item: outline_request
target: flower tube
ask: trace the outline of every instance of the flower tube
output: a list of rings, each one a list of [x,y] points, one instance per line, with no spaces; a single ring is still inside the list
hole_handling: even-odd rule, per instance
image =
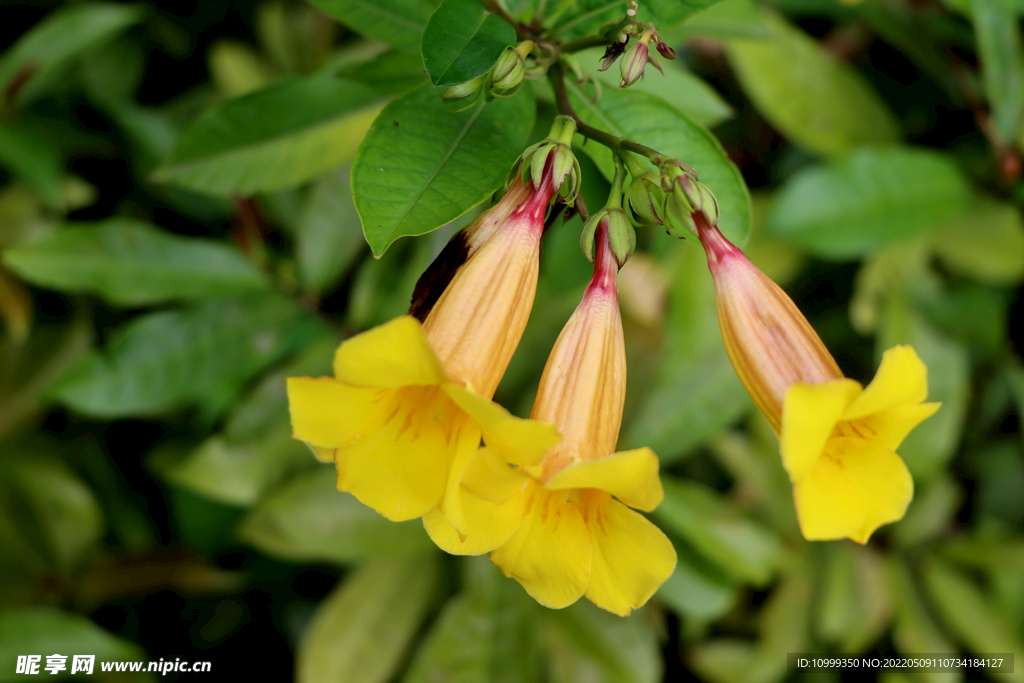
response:
[[[334,378],[288,378],[289,401],[294,435],[308,444],[319,458],[336,462],[339,490],[348,492],[389,519],[400,522],[430,513],[442,516],[454,533],[449,551],[483,553],[507,540],[521,519],[522,494],[516,509],[516,491],[503,487],[501,500],[467,498],[461,481],[479,455],[518,465],[534,464],[559,437],[552,426],[516,418],[490,400],[523,333],[536,290],[540,242],[546,208],[568,173],[559,176],[555,149],[536,179],[516,179],[502,200],[456,236],[416,285],[411,313],[342,342],[334,358]],[[499,519],[481,534],[472,526],[479,515],[466,515],[465,505]],[[462,542],[471,532],[476,544],[468,546]],[[481,436],[489,448],[480,450]]]
[[[913,495],[913,479],[895,450],[910,431],[939,408],[939,403],[923,403],[927,397],[927,369],[911,346],[897,346],[885,352],[877,374],[867,388],[844,376],[829,352],[790,298],[743,255],[700,211],[692,213],[714,282],[722,338],[731,362],[744,386],[779,437],[782,461],[792,483],[800,529],[806,540],[831,540],[849,538],[864,545],[878,526],[902,519]]]
[[[522,524],[505,544],[491,552],[491,559],[508,576],[516,578],[539,603],[554,608],[566,607],[584,595],[599,607],[624,616],[644,604],[673,570],[677,559],[672,544],[656,526],[634,510],[652,511],[663,499],[656,455],[648,448],[615,453],[624,404],[626,381],[625,353],[616,281],[618,267],[609,242],[607,218],[597,227],[594,275],[581,302],[556,341],[543,372],[531,418],[554,424],[564,437],[536,466],[522,468],[529,474]]]

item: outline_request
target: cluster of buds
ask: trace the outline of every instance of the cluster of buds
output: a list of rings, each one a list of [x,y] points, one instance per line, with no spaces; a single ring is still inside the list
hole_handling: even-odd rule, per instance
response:
[[[717,225],[719,218],[719,207],[716,197],[703,183],[699,182],[696,175],[690,167],[677,160],[669,160],[662,163],[660,169],[661,187],[664,193],[663,216],[663,224],[668,234],[682,238],[684,230],[697,236],[697,230],[694,220],[698,214],[711,226]]]
[[[520,172],[522,181],[532,180],[535,186],[539,184],[545,172],[546,165],[550,162],[554,184],[560,188],[559,193],[566,204],[571,204],[578,194],[581,180],[581,173],[579,163],[571,149],[571,142],[576,130],[575,120],[568,116],[558,116],[553,123],[548,138],[528,148],[521,157]]]
[[[470,81],[447,87],[442,94],[442,99],[449,111],[456,112],[475,106],[482,94],[487,93],[488,98],[495,97],[503,98],[515,95],[525,77],[529,75],[526,64],[526,57],[537,47],[533,41],[525,40],[513,47],[506,48],[490,71]]]
[[[654,43],[656,51],[667,59],[672,60],[676,58],[675,50],[658,37],[657,30],[653,24],[636,22],[637,0],[631,0],[625,18],[611,22],[603,28],[602,34],[612,39],[603,56],[600,71],[607,71],[621,56],[620,68],[621,74],[620,87],[625,88],[635,83],[642,78],[649,61],[660,71],[664,73],[657,60],[650,52],[650,43]],[[631,46],[627,47],[631,38],[639,35],[639,39]]]

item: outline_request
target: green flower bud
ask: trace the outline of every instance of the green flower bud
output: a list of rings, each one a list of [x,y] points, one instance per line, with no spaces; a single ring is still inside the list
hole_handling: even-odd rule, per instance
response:
[[[635,214],[645,221],[659,225],[663,225],[663,220],[660,214],[663,210],[664,194],[660,184],[660,177],[658,173],[648,170],[638,177],[634,176],[626,192],[626,197],[629,205]]]
[[[643,76],[649,57],[649,48],[647,43],[641,40],[635,43],[625,51],[620,64],[620,70],[621,76],[620,87],[625,88],[635,83]]]
[[[521,170],[523,181],[532,180],[535,187],[541,183],[546,164],[551,160],[553,185],[565,199],[566,203],[574,201],[579,189],[581,174],[579,164],[571,148],[571,141],[575,131],[575,122],[571,117],[559,116],[555,120],[547,139],[528,148],[521,157],[522,161]]]
[[[456,112],[467,109],[476,103],[483,89],[486,79],[486,74],[468,82],[447,87],[442,94],[442,99],[449,111]]]
[[[717,225],[719,218],[719,206],[713,193],[678,163],[674,161],[668,161],[661,165],[661,185],[665,193],[664,213],[666,230],[673,236],[682,237],[680,233],[684,230],[696,235],[696,227],[693,220],[693,214],[703,214],[711,226]]]
[[[490,90],[493,95],[500,97],[509,97],[516,93],[524,77],[525,71],[524,59],[534,47],[533,41],[524,41],[514,48],[506,48],[491,71],[491,83]]]
[[[589,260],[593,263],[595,257],[594,248],[597,229],[602,223],[607,226],[610,247],[620,269],[623,266],[635,250],[637,236],[627,213],[621,209],[614,207],[605,207],[593,214],[584,226],[580,238],[581,249]]]

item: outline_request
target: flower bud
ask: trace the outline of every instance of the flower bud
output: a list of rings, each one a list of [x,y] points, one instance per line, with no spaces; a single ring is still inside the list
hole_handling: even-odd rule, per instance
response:
[[[593,214],[583,228],[581,235],[581,249],[590,261],[594,263],[595,255],[595,236],[603,231],[607,232],[610,250],[619,268],[623,266],[635,250],[636,242],[635,231],[626,212],[616,207],[606,207]]]
[[[659,39],[656,45],[656,48],[659,53],[660,54],[667,59],[673,60],[676,59],[676,51],[672,48],[668,46],[665,42]]]
[[[620,70],[621,74],[620,87],[625,88],[640,80],[644,73],[649,59],[649,48],[647,42],[642,40],[637,42],[631,47],[627,49],[620,63]]]
[[[717,225],[719,218],[719,209],[717,200],[712,192],[679,164],[673,160],[661,165],[661,184],[665,194],[664,214],[668,233],[680,238],[683,230],[697,235],[693,214],[701,214],[710,226]]]
[[[442,100],[445,104],[447,109],[452,112],[462,111],[471,107],[476,103],[483,89],[484,84],[486,80],[486,74],[468,82],[447,87],[442,94]]]
[[[490,92],[494,95],[500,97],[508,97],[516,93],[524,77],[525,71],[524,61],[525,57],[534,47],[533,41],[524,41],[514,48],[507,48],[500,57],[491,71],[491,79]]]
[[[581,175],[579,164],[571,148],[571,143],[575,130],[575,121],[569,116],[560,116],[555,119],[547,139],[528,148],[521,157],[521,171],[523,183],[529,179],[533,180],[535,187],[539,185],[549,158],[551,159],[553,187],[564,197],[567,203],[571,203],[578,193]]]
[[[663,226],[664,222],[660,214],[663,210],[665,196],[660,184],[660,178],[658,174],[652,171],[647,171],[638,177],[634,176],[626,192],[627,201],[635,214],[645,221]]]

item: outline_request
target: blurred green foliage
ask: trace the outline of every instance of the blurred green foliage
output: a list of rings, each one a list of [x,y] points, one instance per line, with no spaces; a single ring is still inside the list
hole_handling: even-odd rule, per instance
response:
[[[555,112],[549,87],[527,82],[516,96],[451,115],[427,80],[420,52],[440,58],[443,38],[424,31],[436,5],[432,0],[206,2],[184,9],[156,1],[133,4],[95,2],[6,4],[0,61],[0,681],[14,680],[18,654],[96,654],[98,658],[212,660],[214,671],[311,682],[653,682],[665,679],[739,683],[838,679],[838,674],[787,672],[786,653],[1016,653],[1016,671],[997,680],[1024,681],[1024,477],[1022,340],[1024,75],[1019,7],[1006,1],[786,0],[771,3],[646,0],[639,8],[682,57],[626,92],[604,73],[602,98],[572,85],[570,95],[582,119],[688,161],[720,200],[723,231],[793,295],[851,378],[868,380],[884,348],[910,342],[929,366],[930,397],[944,406],[900,448],[918,488],[905,520],[882,529],[867,546],[802,541],[775,438],[739,384],[723,350],[704,256],[697,246],[641,229],[638,252],[620,277],[631,376],[622,447],[652,446],[661,458],[667,498],[652,517],[677,545],[679,566],[649,605],[624,621],[584,602],[559,612],[540,607],[485,559],[442,557],[416,521],[393,525],[334,488],[334,473],[290,437],[284,377],[326,374],[339,340],[404,312],[419,273],[502,182],[518,152],[544,134]],[[544,358],[589,278],[575,218],[547,232],[535,310],[497,397],[514,412],[528,412]],[[513,16],[530,22],[541,12],[573,39],[623,12],[623,2],[518,0],[507,4]],[[589,143],[580,149],[586,202],[603,205],[612,163],[606,149]],[[965,680],[963,673],[881,675],[883,681]],[[506,28],[487,26],[464,40],[505,40]],[[580,63],[593,72],[601,53],[584,51]],[[460,61],[461,77],[490,68]],[[475,5],[451,3],[450,12],[476,14]]]

